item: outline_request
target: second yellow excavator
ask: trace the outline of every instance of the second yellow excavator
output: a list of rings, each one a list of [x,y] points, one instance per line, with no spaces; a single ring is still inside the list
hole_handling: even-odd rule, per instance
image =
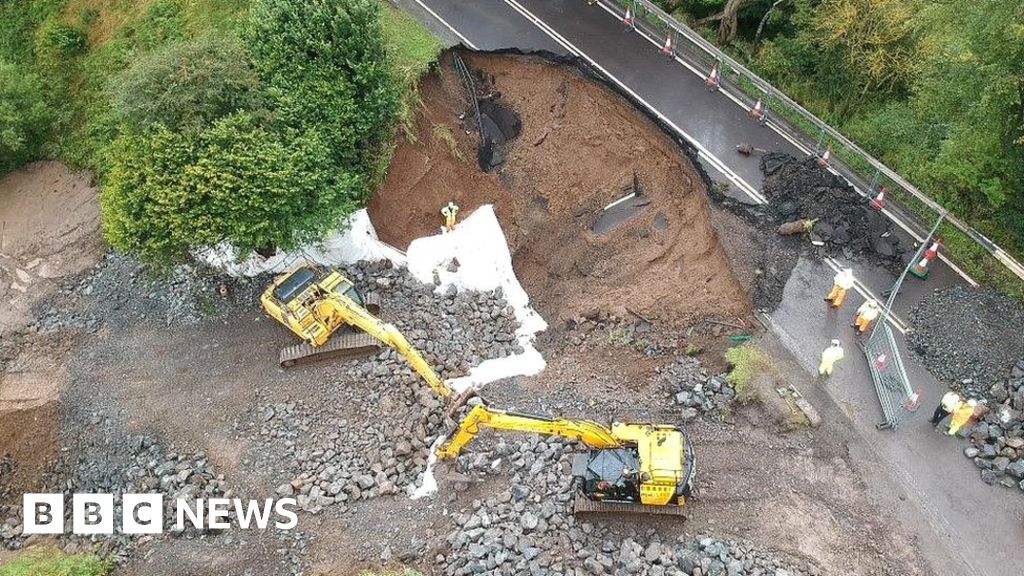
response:
[[[696,463],[690,439],[677,426],[640,423],[613,423],[610,428],[588,420],[556,419],[493,409],[481,403],[473,407],[460,423],[457,431],[435,451],[438,459],[454,458],[484,428],[528,432],[563,437],[581,442],[590,448],[589,452],[577,454],[573,462],[572,472],[577,490],[574,512],[634,512],[658,514],[685,515],[683,508],[691,492],[696,472]]]
[[[437,394],[443,398],[450,398],[454,393],[440,378],[423,357],[394,326],[381,320],[370,311],[378,307],[375,298],[364,298],[355,287],[353,282],[336,271],[321,275],[308,264],[302,264],[277,277],[261,296],[261,304],[266,312],[302,339],[303,343],[285,347],[280,353],[280,364],[285,367],[325,358],[351,358],[377,353],[381,342],[397,350]],[[465,401],[469,395],[462,395],[454,403],[455,407]]]

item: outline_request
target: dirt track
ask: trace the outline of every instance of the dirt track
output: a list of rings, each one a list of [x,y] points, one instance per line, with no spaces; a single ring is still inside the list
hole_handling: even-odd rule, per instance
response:
[[[712,225],[706,197],[688,159],[646,119],[618,97],[574,72],[535,60],[482,55],[469,62],[493,75],[493,85],[523,118],[523,130],[498,174],[481,173],[473,160],[475,152],[458,119],[465,111],[459,87],[447,73],[426,78],[415,143],[401,142],[383,191],[373,200],[372,213],[381,236],[399,245],[440,225],[439,208],[452,198],[467,212],[481,203],[494,203],[513,250],[518,274],[552,326],[539,345],[550,366],[540,376],[498,382],[485,392],[495,402],[511,408],[605,419],[615,416],[675,417],[656,381],[659,368],[684,351],[679,328],[703,316],[733,319],[749,313],[747,290],[738,282]],[[188,326],[166,321],[150,302],[125,285],[120,296],[133,304],[114,308],[74,292],[54,299],[68,310],[110,315],[97,334],[63,333],[67,339],[28,334],[8,366],[29,366],[45,357],[69,372],[60,381],[61,410],[19,413],[18,435],[0,435],[0,450],[18,461],[25,437],[64,447],[114,445],[130,434],[147,434],[185,454],[201,450],[241,495],[264,498],[294,477],[294,453],[284,449],[287,443],[308,443],[343,419],[352,419],[350,439],[360,435],[360,421],[395,426],[388,418],[403,409],[417,411],[415,378],[402,378],[393,389],[375,389],[360,375],[375,370],[373,361],[284,372],[276,368],[276,348],[289,340],[241,286],[216,316]],[[689,430],[701,452],[700,490],[688,523],[611,517],[598,525],[612,537],[675,539],[681,532],[744,539],[828,574],[928,574],[913,545],[874,503],[869,483],[847,453],[848,432],[839,420],[818,431],[784,434],[755,406],[739,410],[729,423],[697,423]],[[143,545],[117,575],[281,574],[299,557],[309,572],[346,576],[380,564],[382,555],[418,549],[406,562],[431,573],[435,554],[446,553],[454,515],[508,487],[512,477],[503,471],[469,482],[441,468],[441,492],[432,499],[412,501],[401,494],[377,496],[300,516],[300,533],[281,540],[272,534],[232,533],[201,539],[165,538]],[[600,208],[620,196],[636,170],[652,203],[646,211],[604,236],[588,231]],[[311,417],[312,424],[290,424],[274,450],[265,450],[257,434],[268,405],[291,404]],[[44,460],[21,461],[16,491],[41,487],[38,469]],[[727,334],[718,330],[703,335],[712,346],[722,346]],[[457,148],[451,149],[436,126],[445,126],[456,138]],[[619,336],[622,325],[642,331],[626,343]],[[572,320],[585,315],[597,319],[589,332]],[[490,435],[476,450],[482,454],[495,439]],[[653,226],[659,212],[668,227]]]

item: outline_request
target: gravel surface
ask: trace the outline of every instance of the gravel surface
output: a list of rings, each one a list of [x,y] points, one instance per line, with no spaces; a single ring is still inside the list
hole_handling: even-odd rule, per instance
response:
[[[558,438],[512,437],[503,436],[486,448],[484,442],[477,443],[459,458],[458,469],[468,476],[499,475],[507,478],[507,489],[488,497],[473,500],[470,507],[454,515],[456,527],[447,537],[451,551],[432,558],[439,572],[451,576],[482,574],[580,575],[627,574],[646,574],[654,576],[707,575],[752,576],[756,575],[791,576],[820,573],[816,567],[799,565],[772,552],[740,543],[684,534],[669,540],[653,531],[606,523],[573,514],[574,490],[571,485],[571,461],[575,446]]]
[[[1000,382],[1007,377],[1012,366],[1024,356],[1024,306],[1017,302],[990,289],[973,289],[962,285],[941,290],[937,290],[911,310],[910,319],[915,329],[907,335],[910,350],[939,380],[971,397],[983,397],[992,385]]]
[[[729,406],[736,396],[735,388],[728,383],[724,374],[710,376],[697,360],[684,356],[661,370],[661,385],[671,393],[674,403],[682,408],[681,417],[684,422],[690,421],[701,415],[710,420],[719,421],[724,417],[723,411],[728,411]]]

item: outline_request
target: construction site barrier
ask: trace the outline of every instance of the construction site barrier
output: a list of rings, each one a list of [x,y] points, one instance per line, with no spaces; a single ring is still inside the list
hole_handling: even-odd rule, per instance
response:
[[[827,154],[828,169],[846,179],[868,202],[884,188],[889,195],[888,201],[880,210],[919,242],[924,241],[927,225],[936,216],[942,216],[947,224],[941,235],[948,240],[955,234],[964,236],[966,244],[972,243],[995,258],[1005,269],[1019,280],[1024,280],[1024,266],[986,236],[952,214],[897,173],[862,149],[855,143],[731,57],[686,25],[665,12],[650,0],[596,0],[622,17],[628,12],[631,27],[650,37],[653,42],[660,44],[662,37],[671,37],[675,55],[704,76],[710,89],[718,89],[727,78],[735,89],[729,94],[750,112],[758,99],[762,101],[776,113],[770,122],[770,126],[808,154],[820,158]],[[969,275],[941,254],[941,259],[973,285],[978,284]],[[970,257],[966,254],[959,254],[962,262]]]

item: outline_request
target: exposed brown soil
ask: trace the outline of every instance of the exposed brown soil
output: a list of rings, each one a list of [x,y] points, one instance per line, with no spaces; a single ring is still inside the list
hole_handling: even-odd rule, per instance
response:
[[[99,211],[96,188],[89,173],[73,171],[60,162],[44,161],[31,164],[0,179],[0,301],[0,336],[29,321],[31,306],[52,291],[56,279],[82,271],[98,261],[103,251],[99,228]]]
[[[597,309],[624,314],[626,310],[660,323],[680,326],[707,316],[734,319],[750,312],[749,300],[733,274],[709,218],[708,202],[702,183],[689,159],[658,127],[616,94],[569,68],[535,58],[500,55],[470,55],[465,60],[483,78],[482,89],[496,94],[522,118],[522,133],[511,145],[506,162],[493,174],[483,173],[476,164],[475,136],[466,135],[465,125],[475,123],[472,112],[467,114],[466,94],[446,62],[423,83],[415,140],[405,139],[398,147],[386,182],[371,202],[370,214],[382,238],[403,248],[416,237],[434,232],[441,223],[440,208],[452,199],[466,215],[481,204],[494,204],[510,245],[518,277],[549,320],[570,319]],[[590,231],[605,206],[622,197],[636,175],[650,204],[642,211],[605,234]],[[446,130],[454,134],[458,150],[451,150],[437,134]]]

